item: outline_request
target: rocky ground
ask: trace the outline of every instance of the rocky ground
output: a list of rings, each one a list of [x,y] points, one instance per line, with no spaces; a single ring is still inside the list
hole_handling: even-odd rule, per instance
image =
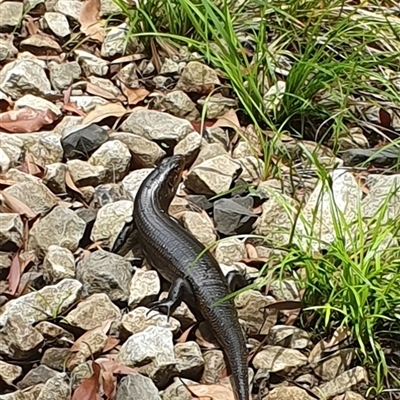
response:
[[[147,314],[149,303],[166,294],[166,283],[142,261],[132,216],[134,198],[143,179],[167,155],[181,153],[194,160],[169,211],[206,246],[223,237],[213,251],[225,274],[233,269],[245,271],[249,279],[257,278],[265,260],[278,253],[276,245],[287,241],[293,222],[284,204],[306,203],[295,230],[306,233],[315,209],[322,208],[312,228],[328,244],[334,237],[328,197],[302,150],[304,146],[332,170],[334,201],[347,218],[355,215],[361,206],[364,215],[374,215],[399,175],[384,176],[351,170],[350,166],[374,153],[361,131],[356,129],[352,138],[342,138],[343,157],[337,159],[329,148],[284,137],[278,144],[298,165],[296,176],[290,176],[282,166],[282,179],[262,180],[263,164],[260,155],[263,149],[252,126],[242,126],[235,112],[237,101],[216,93],[207,101],[206,128],[201,136],[200,116],[207,95],[222,82],[218,73],[200,61],[196,55],[183,52],[161,60],[159,67],[152,62],[139,41],[124,42],[127,28],[123,22],[105,31],[105,25],[92,18],[99,5],[96,1],[60,0],[29,0],[25,2],[0,2],[0,63],[0,187],[0,400],[77,400],[114,399],[183,400],[198,399],[233,400],[223,355],[204,324],[199,325],[185,303],[181,305],[170,320],[155,310]],[[234,299],[248,340],[250,377],[254,400],[318,399],[361,400],[368,385],[368,372],[358,364],[348,330],[339,328],[329,337],[319,340],[296,325],[302,293],[294,279],[274,280],[269,285],[243,292]],[[114,2],[101,0],[100,8],[101,21],[117,10]],[[390,151],[375,158],[378,166],[398,160]],[[399,198],[391,198],[391,212],[398,213]],[[238,137],[236,130],[242,131],[247,140]],[[78,41],[86,36],[96,41]]]

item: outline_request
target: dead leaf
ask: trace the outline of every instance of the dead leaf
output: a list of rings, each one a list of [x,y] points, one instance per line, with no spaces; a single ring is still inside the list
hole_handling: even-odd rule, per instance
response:
[[[87,338],[91,336],[94,332],[102,332],[107,335],[108,330],[109,330],[114,319],[107,319],[99,326],[89,331],[85,332],[82,336],[78,338],[74,344],[70,349],[72,353],[80,351],[82,345],[86,345],[85,343]]]
[[[187,341],[188,337],[192,330],[196,325],[196,323],[185,330],[179,338],[178,337],[177,343],[185,343]]]
[[[27,172],[28,174],[42,178],[45,174],[45,168],[37,163],[33,155],[27,151],[25,155],[25,160],[24,160],[27,167]]]
[[[91,377],[83,381],[75,390],[71,400],[102,400],[98,393],[99,385],[100,385],[99,381],[101,369],[100,365],[95,362],[92,363],[93,374]]]
[[[137,53],[137,54],[123,56],[111,61],[110,62],[111,65],[126,63],[130,63],[136,61],[146,58],[146,55],[141,53]]]
[[[12,133],[26,133],[37,132],[45,125],[51,124],[59,118],[50,110],[38,110],[26,107],[20,109],[8,111],[0,114],[0,128]]]
[[[236,130],[241,130],[241,126],[238,118],[236,113],[234,109],[229,109],[226,113],[215,122],[212,127],[214,128],[219,127],[228,127],[232,128]]]
[[[79,193],[79,194],[83,195],[83,194],[75,184],[68,170],[66,170],[65,176],[65,180],[66,186],[75,192]]]
[[[115,117],[119,118],[125,115],[128,111],[119,103],[110,103],[98,106],[93,110],[89,112],[82,122],[82,125],[90,124],[99,122],[109,117]]]
[[[39,29],[37,25],[31,16],[27,16],[25,17],[26,21],[26,27],[28,31],[30,36],[36,35],[39,31]]]
[[[82,33],[94,40],[101,42],[103,42],[105,37],[105,32],[104,21],[100,17],[100,12],[101,4],[100,0],[85,0],[83,4],[79,15],[78,20],[81,25],[80,29]]]
[[[0,178],[0,187],[8,187],[13,185],[17,182],[7,179]]]
[[[202,126],[201,121],[192,121],[191,123],[193,127],[196,131],[196,132],[201,133],[201,128]],[[211,128],[214,124],[214,122],[212,121],[204,121],[203,126],[203,128]]]
[[[258,254],[256,248],[252,245],[250,243],[246,243],[246,249],[248,256],[248,258],[252,259],[256,259],[258,258]]]
[[[185,387],[193,394],[192,400],[235,400],[235,397],[233,391],[221,385],[212,384],[212,385],[199,384],[197,385],[189,385]]]
[[[5,292],[11,295],[15,294],[18,288],[22,272],[21,271],[21,261],[19,257],[19,253],[16,253],[13,258],[12,261],[8,276],[7,275],[8,288],[9,289]]]
[[[264,308],[268,309],[285,310],[292,310],[301,308],[301,301],[293,301],[289,300],[287,301],[278,301],[276,302],[265,306]]]
[[[121,82],[121,87],[122,91],[126,97],[129,105],[135,105],[140,102],[144,100],[150,93],[149,91],[144,88],[133,89],[128,87],[122,83]]]
[[[83,111],[77,108],[78,107],[74,104],[76,103],[66,103],[68,104],[64,104],[62,108],[63,111],[67,111],[73,113],[74,113],[82,117],[86,117],[86,113]]]
[[[120,342],[121,341],[117,338],[112,336],[109,336],[106,344],[104,348],[103,349],[103,353],[105,353],[115,348]]]
[[[29,219],[33,219],[37,217],[37,214],[32,211],[27,205],[15,197],[2,191],[1,194],[4,202],[6,206],[12,210],[14,212],[25,216]]]
[[[117,381],[112,372],[113,371],[102,370],[101,372],[102,382],[102,386],[104,394],[108,400],[114,399],[116,395],[116,385]]]
[[[90,82],[86,82],[86,92],[90,93],[90,94],[105,98],[105,99],[114,100],[124,101],[126,99],[121,95],[117,97],[106,89],[98,86]]]

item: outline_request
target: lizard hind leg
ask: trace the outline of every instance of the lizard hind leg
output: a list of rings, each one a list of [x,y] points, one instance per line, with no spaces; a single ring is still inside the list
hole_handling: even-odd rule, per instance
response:
[[[192,290],[189,283],[185,279],[177,278],[171,285],[167,298],[160,300],[151,303],[147,314],[153,310],[157,310],[162,312],[167,315],[168,321],[171,315],[176,309],[180,304],[185,297],[192,293]]]

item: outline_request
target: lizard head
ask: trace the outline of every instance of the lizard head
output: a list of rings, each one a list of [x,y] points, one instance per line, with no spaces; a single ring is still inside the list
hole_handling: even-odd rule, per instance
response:
[[[158,191],[162,197],[162,203],[165,204],[170,203],[175,195],[176,192],[181,181],[182,175],[185,165],[185,157],[182,155],[173,155],[175,156],[168,157],[162,160],[162,161],[157,168],[159,172],[160,180],[162,188]]]

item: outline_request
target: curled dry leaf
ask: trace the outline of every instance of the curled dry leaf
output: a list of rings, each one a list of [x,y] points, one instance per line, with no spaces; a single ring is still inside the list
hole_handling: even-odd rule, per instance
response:
[[[210,385],[198,384],[200,385],[190,385],[185,387],[191,392],[192,396],[192,400],[235,400],[235,397],[233,391],[223,386],[214,384]]]
[[[90,82],[86,82],[86,92],[90,93],[90,94],[105,98],[105,99],[114,100],[124,101],[125,99],[121,94],[117,97],[106,89],[98,86]]]
[[[51,124],[57,120],[57,116],[50,110],[38,110],[27,107],[19,109],[5,112],[0,114],[0,128],[12,133],[29,133],[39,131],[43,126]]]
[[[235,110],[231,109],[229,109],[223,116],[218,119],[212,127],[214,128],[219,127],[228,127],[232,128],[236,130],[241,130],[241,126]]]
[[[8,277],[7,276],[8,287],[7,294],[14,295],[16,294],[20,284],[21,277],[25,270],[28,265],[36,258],[33,254],[22,262],[19,256],[19,253],[16,253],[13,258]]]
[[[92,363],[93,374],[91,377],[83,381],[75,390],[71,400],[102,400],[98,393],[99,385],[100,385],[99,381],[101,369],[100,365],[95,362]]]
[[[105,32],[104,21],[100,17],[100,9],[101,5],[100,0],[85,0],[80,12],[78,20],[81,25],[80,31],[92,39],[103,43],[105,36]]]
[[[134,89],[128,87],[121,83],[121,87],[122,91],[126,97],[129,105],[135,105],[144,100],[150,93],[149,91],[144,88],[140,88]]]
[[[98,106],[93,111],[89,112],[82,122],[83,125],[87,125],[99,122],[109,117],[115,117],[119,118],[125,115],[128,111],[119,103],[110,103]]]
[[[84,194],[78,189],[73,180],[68,170],[67,169],[65,176],[65,182],[67,187],[73,191],[82,195]]]
[[[15,197],[2,191],[1,196],[3,200],[4,205],[13,212],[17,213],[26,217],[29,219],[33,219],[37,217],[37,214],[32,211],[27,205]]]

